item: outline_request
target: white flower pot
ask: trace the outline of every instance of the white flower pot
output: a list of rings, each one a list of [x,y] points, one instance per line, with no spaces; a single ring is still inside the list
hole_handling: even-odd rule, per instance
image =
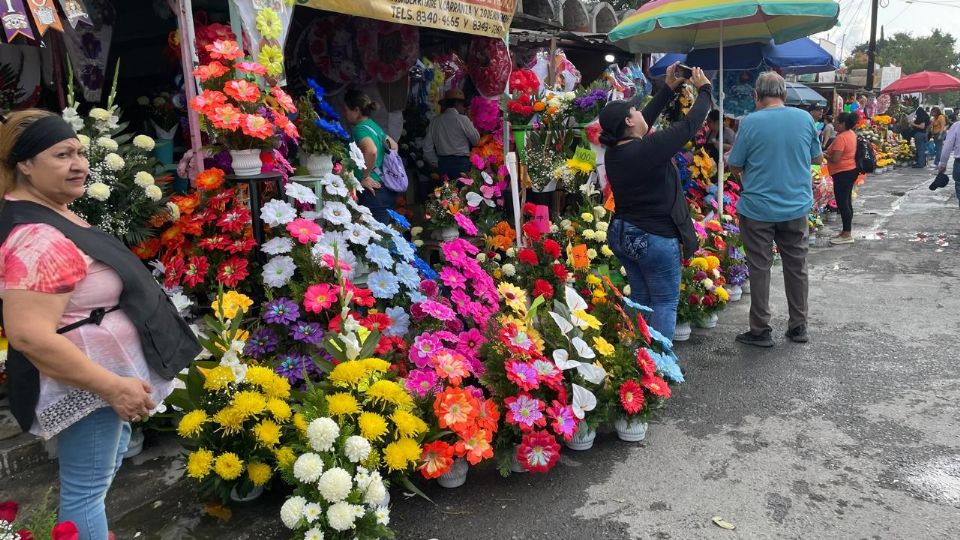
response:
[[[622,417],[618,417],[615,421],[615,428],[620,439],[627,442],[638,442],[644,440],[648,427],[648,423],[638,420],[633,420],[629,421]]]
[[[124,459],[128,459],[139,455],[143,450],[145,436],[142,429],[138,427],[133,427],[127,449],[123,456]]]
[[[244,496],[240,496],[237,491],[236,487],[231,488],[230,497],[232,501],[241,503],[248,502],[255,500],[263,494],[264,490],[263,486],[256,486]]]
[[[320,154],[304,154],[302,162],[311,176],[322,177],[333,172],[334,165],[333,163],[332,156]]]
[[[595,429],[589,428],[585,422],[581,422],[576,432],[571,440],[565,443],[568,448],[577,451],[583,451],[592,448],[597,433]]]
[[[523,466],[519,460],[517,459],[517,455],[518,447],[513,447],[511,471],[514,473],[526,473],[527,471]]]
[[[459,237],[459,230],[455,227],[446,227],[440,230],[440,237],[442,241],[447,242],[451,241]]]
[[[243,177],[255,176],[260,174],[262,166],[260,158],[260,150],[256,149],[248,150],[229,150],[232,161],[231,165],[236,176]]]
[[[808,242],[810,246],[815,246],[816,242],[816,235],[815,233],[811,233],[808,237]]]
[[[743,291],[742,287],[739,285],[730,285],[727,289],[729,296],[729,302],[735,302],[740,301],[742,297]]]
[[[689,322],[684,322],[676,324],[673,341],[687,341],[690,337],[692,330]]]
[[[450,470],[446,473],[442,475],[437,479],[439,484],[445,488],[456,488],[462,486],[466,481],[469,465],[463,458],[456,458],[453,463]]]
[[[716,313],[712,313],[705,319],[701,319],[696,321],[695,323],[698,328],[711,329],[716,327],[718,322],[718,316]]]

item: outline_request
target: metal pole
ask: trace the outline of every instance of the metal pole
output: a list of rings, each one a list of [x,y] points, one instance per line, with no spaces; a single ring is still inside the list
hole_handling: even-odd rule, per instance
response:
[[[168,0],[177,15],[180,32],[181,62],[183,71],[185,92],[188,104],[197,94],[197,90],[200,86],[199,80],[193,76],[193,72],[199,65],[199,60],[196,49],[194,24],[192,12],[192,0]],[[203,170],[203,158],[201,154],[202,143],[201,136],[199,113],[188,106],[187,110],[191,144],[193,155],[188,172],[191,180]]]
[[[720,116],[719,120],[718,149],[718,188],[717,192],[718,206],[717,214],[718,220],[722,222],[724,207],[724,133],[725,129],[724,118],[724,71],[723,28],[723,23],[721,20],[720,25],[719,70],[719,110]]]
[[[866,87],[868,91],[872,91],[874,87],[874,69],[876,50],[876,36],[878,12],[878,0],[872,0],[871,5],[871,30],[868,48],[868,62],[866,76]]]

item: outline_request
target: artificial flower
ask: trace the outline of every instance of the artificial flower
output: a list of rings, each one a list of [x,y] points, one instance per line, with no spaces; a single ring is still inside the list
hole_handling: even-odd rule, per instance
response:
[[[327,510],[327,522],[332,529],[342,532],[353,529],[358,512],[363,515],[362,508],[344,501],[339,501],[330,506]]]
[[[287,230],[299,243],[304,244],[316,241],[319,237],[322,231],[319,225],[312,221],[301,218],[297,218],[286,225]]]
[[[655,375],[644,374],[641,378],[640,382],[642,386],[656,396],[663,398],[669,398],[671,395],[671,389],[664,379]]]
[[[517,449],[517,459],[528,472],[545,473],[554,466],[559,458],[560,448],[555,438],[544,430],[537,430],[524,435]]]
[[[187,475],[192,478],[197,480],[201,480],[209,474],[213,466],[214,458],[212,451],[201,448],[189,454],[186,466]]]
[[[454,447],[441,439],[424,445],[422,450],[421,463],[419,469],[424,478],[429,479],[438,478],[450,470],[453,463],[454,451]]]
[[[308,424],[306,434],[312,449],[318,452],[326,452],[330,450],[340,433],[340,429],[337,423],[331,419],[326,417],[322,417],[312,421]]]
[[[317,482],[324,470],[324,465],[322,457],[315,453],[309,452],[298,457],[293,466],[293,474],[296,479],[304,483],[312,483]]]
[[[506,421],[511,424],[519,426],[524,431],[530,431],[536,426],[541,426],[545,425],[546,421],[543,414],[543,405],[541,401],[532,397],[528,394],[519,394],[521,395],[508,397],[504,401],[507,411]]]
[[[317,483],[318,490],[323,498],[328,502],[333,503],[341,501],[348,496],[353,486],[352,476],[345,470],[339,467],[334,467],[322,473]]]
[[[620,403],[626,413],[632,415],[639,413],[643,409],[644,401],[643,388],[634,380],[628,380],[620,386],[619,393]]]
[[[421,450],[420,446],[414,439],[408,438],[401,438],[385,446],[383,453],[383,459],[389,471],[400,471],[406,469],[409,465],[417,462],[421,456]]]
[[[370,441],[378,441],[387,433],[388,429],[387,423],[383,416],[373,412],[363,412],[358,418],[357,422],[360,429],[360,434],[366,439]]]
[[[497,290],[504,299],[506,304],[517,313],[524,313],[526,310],[526,295],[524,291],[518,287],[508,282],[503,282],[498,285]]]
[[[235,453],[229,452],[218,455],[214,462],[214,470],[219,477],[226,481],[234,480],[240,476],[244,470],[243,463]]]

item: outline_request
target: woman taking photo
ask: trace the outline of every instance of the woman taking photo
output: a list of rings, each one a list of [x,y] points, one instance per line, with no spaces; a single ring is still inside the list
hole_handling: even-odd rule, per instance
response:
[[[9,114],[0,128],[0,294],[4,328],[9,340],[7,365],[10,409],[23,429],[46,439],[56,436],[60,483],[59,521],[71,521],[78,527],[80,540],[106,540],[109,536],[104,500],[127,447],[131,423],[145,419],[173,389],[172,378],[193,360],[201,346],[146,268],[119,240],[95,229],[69,209],[69,204],[83,195],[89,168],[83,145],[68,124],[56,114],[33,109]]]
[[[649,323],[671,341],[674,335],[681,274],[681,244],[683,258],[691,257],[698,246],[676,165],[672,159],[702,126],[711,107],[710,81],[699,68],[693,68],[689,81],[698,89],[698,96],[686,117],[665,130],[648,133],[649,127],[674,98],[676,91],[685,80],[675,76],[677,63],[667,68],[666,85],[642,111],[637,110],[634,102],[616,101],[608,103],[599,116],[602,132],[599,140],[606,146],[605,165],[617,207],[607,234],[609,245],[625,268],[633,300],[653,309]]]
[[[359,196],[359,203],[367,207],[375,218],[385,225],[391,223],[387,209],[393,209],[396,198],[394,194],[382,185],[379,170],[383,163],[386,147],[396,151],[397,145],[370,116],[379,107],[370,97],[361,91],[353,89],[344,94],[345,118],[353,127],[352,136],[363,154],[366,167],[358,173],[363,190]]]
[[[855,113],[840,113],[835,121],[836,137],[825,153],[828,164],[828,169],[833,180],[833,187],[835,198],[842,222],[842,232],[829,240],[832,245],[849,244],[854,242],[851,232],[853,212],[852,201],[852,191],[859,174],[855,159],[857,143],[857,138],[854,129],[859,119]]]

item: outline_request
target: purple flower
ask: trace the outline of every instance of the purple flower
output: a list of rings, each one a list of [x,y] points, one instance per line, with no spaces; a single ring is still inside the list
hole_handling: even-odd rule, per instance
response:
[[[289,352],[281,355],[277,358],[280,362],[276,370],[278,374],[286,378],[292,385],[303,379],[311,374],[320,374],[319,370],[315,363],[308,356],[294,352]]]
[[[256,358],[258,358],[266,354],[276,351],[278,343],[278,337],[268,328],[258,328],[247,341],[244,350],[244,354]]]
[[[319,344],[322,340],[324,335],[320,325],[317,323],[298,321],[291,326],[292,335],[294,340],[313,345]]]
[[[409,392],[413,393],[422,398],[434,393],[437,389],[439,380],[436,372],[430,369],[418,369],[410,372],[404,386]]]
[[[695,274],[694,279],[698,281],[701,281],[707,278],[707,274],[702,269]]]
[[[479,401],[483,402],[486,398],[482,389],[473,385],[469,385],[463,388]]]
[[[264,309],[263,317],[266,322],[273,324],[283,324],[288,325],[297,321],[300,316],[299,308],[297,304],[285,297],[281,297],[265,304]]]

